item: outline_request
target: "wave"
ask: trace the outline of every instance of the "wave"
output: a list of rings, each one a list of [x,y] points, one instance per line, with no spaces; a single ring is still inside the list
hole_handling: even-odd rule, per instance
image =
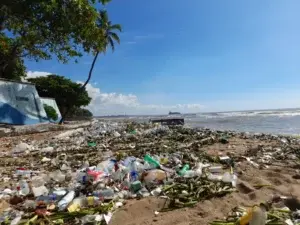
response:
[[[251,117],[255,116],[268,117],[272,116],[281,117],[287,117],[300,116],[300,109],[296,109],[294,110],[272,110],[252,111],[243,111],[227,112],[223,112],[205,113],[201,113],[197,114],[197,117],[214,118],[218,118],[237,117]]]

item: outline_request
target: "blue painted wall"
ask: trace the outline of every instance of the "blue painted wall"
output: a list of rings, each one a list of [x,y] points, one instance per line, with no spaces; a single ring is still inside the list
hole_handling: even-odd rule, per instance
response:
[[[22,83],[12,82],[4,80],[0,80],[0,123],[10,124],[17,125],[28,125],[49,122],[39,96],[34,85],[26,83]]]

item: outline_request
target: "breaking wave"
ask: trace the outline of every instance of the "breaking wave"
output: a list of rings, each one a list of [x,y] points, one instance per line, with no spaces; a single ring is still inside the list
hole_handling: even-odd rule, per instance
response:
[[[295,109],[291,110],[271,110],[251,111],[246,111],[226,112],[206,113],[201,113],[197,114],[198,117],[213,118],[218,118],[237,117],[243,117],[260,116],[269,117],[271,116],[276,117],[289,117],[300,116],[300,109]]]

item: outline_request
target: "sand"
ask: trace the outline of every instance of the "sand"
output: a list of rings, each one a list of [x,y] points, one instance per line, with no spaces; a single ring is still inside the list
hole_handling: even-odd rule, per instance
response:
[[[126,201],[125,206],[119,209],[113,216],[110,225],[149,225],[153,224],[160,225],[196,225],[206,224],[211,221],[217,219],[223,219],[234,206],[248,206],[268,200],[277,195],[294,196],[300,198],[300,180],[293,178],[299,171],[292,163],[287,161],[283,162],[277,161],[275,165],[270,165],[269,168],[256,169],[245,160],[236,164],[236,170],[238,177],[238,183],[237,187],[238,191],[221,198],[217,198],[198,203],[194,208],[187,208],[166,212],[160,212],[157,216],[154,211],[159,211],[162,207],[165,200],[163,199],[152,197],[139,200],[134,200]],[[229,153],[238,156],[244,155],[247,150],[257,148],[258,145],[267,146],[277,145],[275,141],[263,141],[247,139],[231,138],[228,144],[221,144],[217,143],[212,145],[199,148],[199,151],[204,150],[213,155],[218,155],[221,153]],[[43,134],[33,134],[24,136],[0,138],[0,150],[6,150],[15,144],[19,140],[27,139],[34,140],[38,140],[51,138],[55,133],[45,133]],[[0,167],[1,171],[8,170],[13,170],[19,163],[4,163],[5,159],[1,158]],[[256,185],[269,185],[258,189]]]

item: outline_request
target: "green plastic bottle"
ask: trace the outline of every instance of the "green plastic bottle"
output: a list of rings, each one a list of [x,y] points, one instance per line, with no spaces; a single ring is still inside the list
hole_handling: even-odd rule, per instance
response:
[[[188,164],[185,164],[182,169],[178,172],[180,176],[183,176],[190,168]]]
[[[150,164],[155,165],[158,169],[160,167],[160,163],[152,158],[151,156],[147,154],[147,155],[144,156],[144,160]]]

